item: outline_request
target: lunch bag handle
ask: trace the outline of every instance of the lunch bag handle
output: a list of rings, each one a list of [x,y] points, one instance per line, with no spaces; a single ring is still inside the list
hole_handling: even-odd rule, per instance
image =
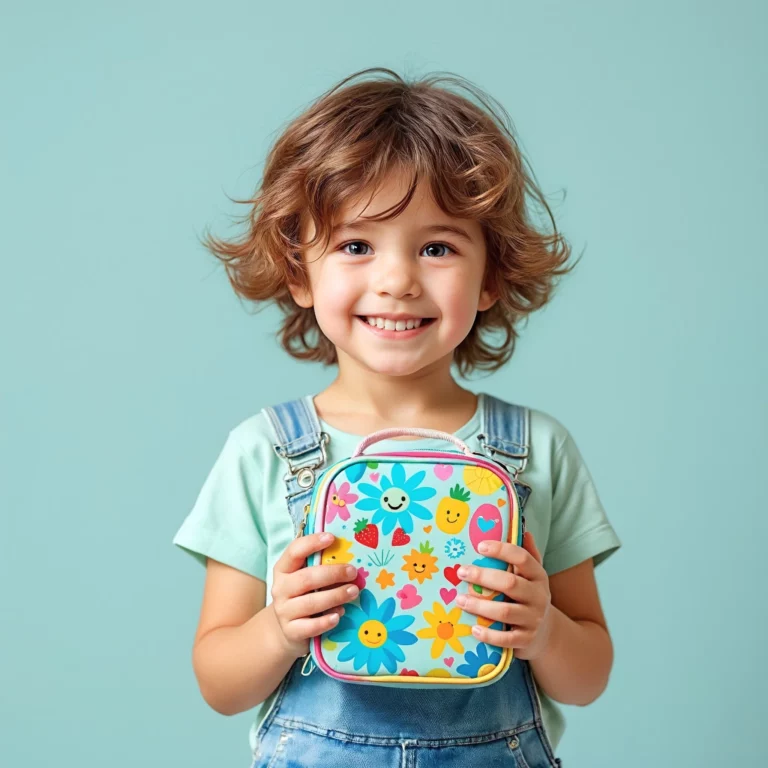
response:
[[[452,434],[437,430],[401,427],[379,430],[368,435],[360,442],[352,455],[354,457],[361,455],[367,447],[376,442],[386,439],[403,435],[411,435],[424,438],[439,439],[445,440],[454,444],[462,450],[462,452],[468,455],[473,455],[471,450],[467,444]]]

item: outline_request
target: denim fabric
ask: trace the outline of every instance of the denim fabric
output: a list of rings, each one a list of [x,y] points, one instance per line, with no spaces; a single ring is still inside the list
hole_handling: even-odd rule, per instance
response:
[[[542,724],[540,705],[528,662],[515,658],[506,673],[494,683],[483,687],[456,689],[410,689],[344,682],[328,676],[308,660],[298,659],[281,683],[273,701],[258,730],[252,768],[280,768],[314,766],[353,768],[430,768],[434,766],[464,768],[504,766],[522,768],[551,768],[562,765],[554,756]],[[314,465],[318,474],[322,469],[321,428],[303,401],[293,401],[268,409],[278,440],[275,449],[288,463],[286,502],[296,527],[313,490],[295,482],[300,468]],[[528,437],[526,411],[485,395],[483,419],[486,451],[490,458],[501,448],[504,462],[522,469],[527,457]]]

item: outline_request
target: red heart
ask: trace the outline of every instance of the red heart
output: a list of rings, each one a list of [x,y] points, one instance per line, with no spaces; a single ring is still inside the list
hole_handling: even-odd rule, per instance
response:
[[[458,586],[461,581],[457,574],[458,569],[460,566],[458,563],[453,566],[444,568],[444,575],[447,580],[455,586]]]

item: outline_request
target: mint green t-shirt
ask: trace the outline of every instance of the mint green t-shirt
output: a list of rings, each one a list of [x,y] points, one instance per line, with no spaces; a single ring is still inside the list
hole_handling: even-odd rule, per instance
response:
[[[195,503],[172,541],[205,565],[208,556],[266,582],[266,601],[271,602],[272,567],[295,535],[284,497],[287,465],[273,450],[274,438],[265,415],[261,411],[232,428],[201,489]],[[532,532],[549,576],[592,558],[596,567],[622,546],[601,503],[590,474],[572,436],[561,423],[541,410],[531,409],[529,462],[521,478],[533,489],[525,508],[526,528]],[[352,455],[364,436],[342,432],[320,419],[322,429],[331,437],[327,447],[328,465]],[[565,721],[559,705],[538,689],[544,727],[555,750],[565,730]],[[378,441],[368,452],[407,450],[452,449],[449,443],[437,439],[391,440]],[[453,434],[474,448],[481,425],[480,402],[474,416]],[[274,693],[256,708],[256,718],[250,730],[250,744],[255,750],[257,729],[273,700]],[[307,396],[307,404],[314,409],[312,396]]]

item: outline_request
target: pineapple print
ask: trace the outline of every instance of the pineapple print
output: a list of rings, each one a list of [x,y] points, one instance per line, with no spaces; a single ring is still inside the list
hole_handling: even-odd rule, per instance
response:
[[[469,519],[470,513],[468,502],[471,496],[470,492],[457,483],[450,491],[449,495],[440,500],[435,516],[436,523],[439,529],[447,534],[455,535],[461,532]]]

